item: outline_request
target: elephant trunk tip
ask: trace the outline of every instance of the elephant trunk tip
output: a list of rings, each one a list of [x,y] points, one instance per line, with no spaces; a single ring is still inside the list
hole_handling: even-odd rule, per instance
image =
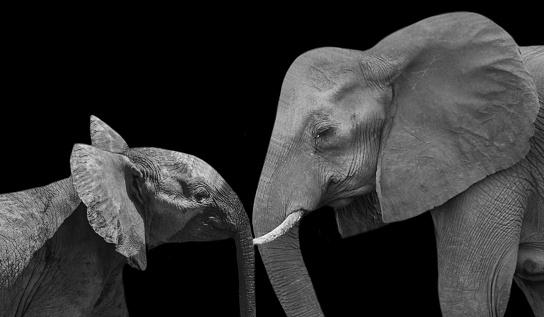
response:
[[[268,233],[262,236],[253,239],[253,245],[257,245],[264,244],[270,242],[274,240],[285,233],[289,230],[300,221],[303,215],[304,211],[302,209],[288,215],[286,219],[277,227]]]

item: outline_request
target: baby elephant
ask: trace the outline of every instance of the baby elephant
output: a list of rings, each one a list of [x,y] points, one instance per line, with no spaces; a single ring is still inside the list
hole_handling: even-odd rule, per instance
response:
[[[213,168],[198,158],[187,154],[154,148],[129,148],[123,139],[105,123],[91,116],[91,145],[76,144],[70,157],[71,177],[42,187],[14,193],[0,195],[0,316],[128,316],[122,281],[122,269],[125,263],[142,270],[146,269],[146,244],[151,248],[167,242],[206,241],[235,237],[238,255],[240,298],[240,311],[243,316],[255,316],[254,281],[254,254],[250,224],[242,204],[236,194]]]

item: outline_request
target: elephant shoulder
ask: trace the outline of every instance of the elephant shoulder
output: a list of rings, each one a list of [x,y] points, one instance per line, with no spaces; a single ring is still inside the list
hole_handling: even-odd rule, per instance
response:
[[[0,287],[10,283],[18,276],[27,265],[35,252],[41,248],[46,241],[52,237],[66,218],[70,216],[81,202],[73,187],[71,177],[45,186],[28,190],[0,195]]]

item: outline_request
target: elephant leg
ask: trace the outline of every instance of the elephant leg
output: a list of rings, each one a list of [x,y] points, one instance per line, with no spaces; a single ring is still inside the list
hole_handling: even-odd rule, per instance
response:
[[[517,284],[524,293],[536,317],[544,317],[544,247],[542,246],[537,248],[521,244],[518,256],[518,264],[516,270],[515,280]]]
[[[104,285],[103,292],[97,300],[93,308],[92,316],[101,317],[128,317],[129,315],[128,309],[126,305],[125,295],[122,272],[124,266],[120,266],[112,272],[110,279],[108,279]]]
[[[443,316],[503,316],[510,296],[511,285],[516,266],[517,254],[523,214],[523,201],[507,188],[494,180],[486,181],[484,185],[480,182],[431,212],[435,226],[438,260],[439,296]]]

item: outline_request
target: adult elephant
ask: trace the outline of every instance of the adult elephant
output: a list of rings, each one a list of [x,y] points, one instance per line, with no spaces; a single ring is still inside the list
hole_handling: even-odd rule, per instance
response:
[[[544,99],[544,47],[519,48],[506,32],[487,18],[471,13],[454,13],[429,18],[394,33],[366,52],[335,48],[321,48],[304,53],[293,62],[284,79],[275,124],[255,199],[253,222],[257,244],[274,290],[288,316],[323,316],[301,255],[298,237],[298,222],[304,215],[325,205],[334,207],[339,231],[345,237],[371,230],[430,211],[434,222],[438,252],[439,296],[443,316],[501,316],[505,310],[514,276],[537,316],[544,316],[544,201],[544,114],[539,108]]]
[[[232,189],[213,168],[195,156],[156,148],[129,148],[125,141],[107,125],[95,117],[91,117],[91,132],[92,146],[75,144],[70,160],[71,177],[43,187],[0,196],[0,316],[128,316],[122,280],[122,269],[125,263],[143,271],[147,267],[146,250],[168,242],[205,241],[234,238],[237,246],[239,271],[240,311],[243,316],[255,316],[254,273],[254,254],[250,224],[242,204]]]

